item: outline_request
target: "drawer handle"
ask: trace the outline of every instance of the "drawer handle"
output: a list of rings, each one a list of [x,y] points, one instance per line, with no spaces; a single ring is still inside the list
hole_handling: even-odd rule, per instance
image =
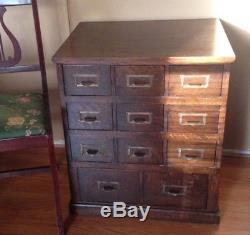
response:
[[[134,124],[139,125],[143,124],[144,125],[148,125],[152,123],[152,113],[144,112],[127,112],[127,120],[129,124]]]
[[[200,160],[204,158],[204,156],[205,150],[203,149],[187,148],[179,148],[177,149],[178,157],[178,158],[186,160]]]
[[[79,121],[81,122],[88,123],[96,123],[101,121],[99,120],[98,117],[100,114],[99,112],[92,112],[84,111],[80,111],[79,113],[80,117]]]
[[[88,149],[86,152],[87,154],[93,156],[93,155],[97,155],[99,151],[98,149]]]
[[[153,83],[153,77],[155,76],[151,75],[127,75],[126,77],[127,83],[127,87],[132,88],[151,88]]]
[[[152,156],[152,148],[150,147],[129,147],[128,150],[128,156],[131,158],[151,158]]]
[[[97,121],[97,117],[95,116],[86,116],[84,119],[85,122],[96,122]]]
[[[90,145],[82,145],[81,143],[81,155],[84,156],[90,157],[94,157],[100,154],[100,150],[96,148],[94,147],[96,146],[91,147]]]
[[[168,185],[164,184],[162,188],[162,193],[167,196],[177,197],[179,196],[183,196],[185,195],[187,190],[187,186],[172,185]]]
[[[207,114],[205,113],[179,113],[179,124],[183,126],[202,126],[206,125],[207,121]]]
[[[185,89],[195,89],[208,88],[209,85],[210,75],[180,75],[181,81],[181,87]]]
[[[98,190],[106,192],[111,192],[119,190],[120,186],[119,182],[113,182],[101,181],[96,182],[98,183]]]
[[[76,79],[75,80],[76,87],[81,88],[94,88],[99,87],[98,79],[98,75],[96,74],[75,74],[72,76]]]

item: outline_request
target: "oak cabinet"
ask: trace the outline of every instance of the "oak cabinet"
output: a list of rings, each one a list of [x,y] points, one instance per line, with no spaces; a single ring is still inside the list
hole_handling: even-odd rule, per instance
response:
[[[57,66],[63,116],[72,195],[71,206],[72,210],[80,214],[97,212],[101,205],[110,204],[114,201],[123,201],[129,204],[151,205],[150,217],[165,218],[185,221],[215,223],[219,222],[218,207],[218,186],[222,149],[229,79],[229,65],[234,61],[235,57],[220,21],[215,19],[196,20],[147,21],[135,22],[102,22],[80,23],[53,58]],[[215,36],[221,34],[221,39]],[[223,43],[224,49],[219,48]]]

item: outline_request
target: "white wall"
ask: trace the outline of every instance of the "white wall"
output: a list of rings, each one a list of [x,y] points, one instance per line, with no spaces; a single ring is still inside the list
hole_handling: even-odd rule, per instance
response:
[[[203,18],[214,17],[216,14],[216,10],[214,7],[214,0],[69,0],[69,8],[71,23],[71,28],[74,28],[79,21],[102,21],[125,20],[134,20],[157,19],[165,19],[188,18]]]

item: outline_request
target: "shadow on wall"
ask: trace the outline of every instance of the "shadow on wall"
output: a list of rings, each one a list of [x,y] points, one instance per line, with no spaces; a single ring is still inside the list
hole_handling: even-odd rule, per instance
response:
[[[59,145],[65,143],[63,142],[64,138],[62,122],[61,109],[61,108],[58,89],[54,88],[56,89],[50,89],[49,93],[50,103],[50,108],[52,120],[53,131],[54,135],[54,139],[57,145],[58,143]]]
[[[230,83],[227,116],[225,134],[225,141],[224,148],[237,149],[245,150],[250,149],[250,135],[249,137],[250,129],[250,66],[250,33],[239,28],[225,21],[222,21],[225,30],[227,34],[236,55],[236,59],[235,63],[231,66],[231,79]]]

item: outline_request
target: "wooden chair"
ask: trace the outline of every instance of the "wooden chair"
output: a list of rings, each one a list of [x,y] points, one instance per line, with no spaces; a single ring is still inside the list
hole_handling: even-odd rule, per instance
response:
[[[0,73],[12,73],[23,72],[40,71],[42,82],[42,94],[37,93],[5,94],[0,94],[0,152],[13,151],[28,148],[48,147],[49,157],[49,165],[45,166],[0,172],[0,179],[32,173],[39,172],[44,172],[50,170],[52,175],[56,213],[58,230],[60,235],[64,234],[62,211],[60,203],[60,197],[58,177],[58,172],[54,150],[52,128],[50,118],[49,102],[46,72],[43,49],[38,10],[36,0],[0,0],[0,23],[3,29],[13,46],[14,50],[14,56],[5,56],[3,41],[0,33]],[[33,15],[39,59],[39,64],[25,65],[19,65],[21,58],[21,49],[17,40],[7,27],[4,21],[4,15],[6,11],[6,7],[15,6],[21,6],[23,5],[30,5],[33,11]]]

